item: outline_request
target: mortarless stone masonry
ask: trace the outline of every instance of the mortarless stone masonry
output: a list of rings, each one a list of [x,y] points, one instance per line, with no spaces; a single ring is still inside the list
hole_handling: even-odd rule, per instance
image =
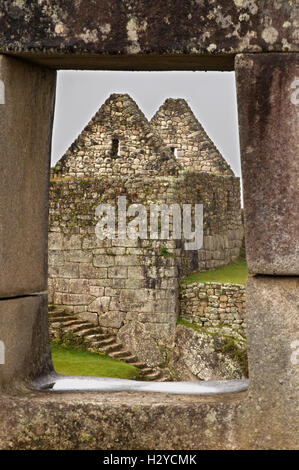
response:
[[[194,377],[204,380],[248,377],[247,351],[245,305],[245,286],[237,284],[223,284],[216,282],[181,284],[180,289],[180,320],[175,332],[174,347],[170,364],[179,380],[194,380]]]
[[[176,161],[170,149],[166,147],[157,133],[155,133],[144,115],[133,100],[126,94],[112,94],[101,107],[70,148],[57,164],[53,176],[88,177],[93,176],[100,177],[106,175],[128,175],[132,176],[136,174],[161,175],[177,174],[180,167]]]
[[[213,326],[224,325],[237,330],[241,327],[246,328],[245,309],[245,286],[238,284],[223,284],[216,282],[206,282],[202,283],[182,284],[180,288],[180,317],[189,321],[197,323],[202,326]]]
[[[62,305],[81,317],[116,333],[123,345],[152,366],[162,365],[165,358],[161,352],[161,344],[171,345],[179,312],[179,281],[182,276],[194,270],[204,270],[224,265],[236,259],[239,255],[243,231],[241,222],[239,178],[234,177],[220,154],[216,157],[230,175],[199,171],[199,167],[184,169],[147,120],[129,95],[114,95],[109,98],[52,171],[52,180],[50,186],[49,269],[49,300],[56,305]],[[141,203],[149,210],[149,204],[169,204],[174,203],[203,204],[203,247],[195,251],[183,250],[183,240],[124,239],[100,240],[95,235],[96,218],[95,211],[99,203],[117,204],[117,196],[126,196],[128,205],[132,203]],[[208,145],[215,154],[215,147],[204,133],[205,159],[208,154]],[[187,122],[192,111],[188,108]],[[178,100],[176,107],[185,101]]]

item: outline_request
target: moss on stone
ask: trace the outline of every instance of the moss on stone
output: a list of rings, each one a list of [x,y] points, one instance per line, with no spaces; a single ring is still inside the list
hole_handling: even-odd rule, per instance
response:
[[[228,335],[215,331],[213,332],[209,330],[212,328],[220,328],[222,325],[207,328],[180,318],[179,317],[177,324],[185,327],[194,329],[195,330],[208,335],[218,337],[224,340],[223,345],[219,348],[216,349],[216,351],[227,354],[234,360],[238,362],[245,377],[248,377],[248,370],[247,347],[247,341],[244,339],[240,339],[236,340],[233,336]],[[238,346],[238,342],[242,344],[242,347]]]

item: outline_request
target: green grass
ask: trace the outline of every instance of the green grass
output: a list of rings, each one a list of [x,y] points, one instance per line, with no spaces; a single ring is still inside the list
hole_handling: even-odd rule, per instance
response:
[[[203,272],[198,272],[190,274],[183,278],[181,282],[184,284],[211,282],[229,283],[236,284],[245,284],[248,274],[249,276],[245,259],[240,258],[231,264],[217,269]]]
[[[54,368],[56,372],[67,375],[91,376],[106,377],[110,377],[128,379],[134,379],[138,378],[139,370],[133,366],[117,359],[114,359],[104,354],[91,352],[80,348],[75,348],[51,343],[51,351]]]

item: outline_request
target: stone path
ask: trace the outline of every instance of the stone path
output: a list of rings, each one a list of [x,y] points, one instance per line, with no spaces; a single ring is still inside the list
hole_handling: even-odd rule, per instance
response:
[[[140,378],[149,381],[166,381],[162,371],[153,369],[143,362],[138,360],[138,357],[129,351],[117,340],[115,335],[103,330],[100,326],[96,326],[90,322],[81,319],[75,315],[67,312],[62,308],[56,308],[53,310],[49,310],[49,325],[51,338],[71,337],[80,344],[86,346],[87,350],[94,352],[96,351],[104,353],[113,358],[119,359],[134,366],[140,370]]]

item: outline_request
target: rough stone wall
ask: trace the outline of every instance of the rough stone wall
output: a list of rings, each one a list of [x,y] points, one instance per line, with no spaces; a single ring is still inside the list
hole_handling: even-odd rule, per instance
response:
[[[174,340],[174,347],[170,356],[169,365],[170,370],[173,370],[177,380],[225,380],[238,379],[248,377],[247,349],[247,343],[241,330],[237,332],[227,327],[210,327],[200,328],[193,323],[189,325],[185,324],[179,324],[176,329]]]
[[[246,328],[245,309],[245,286],[237,284],[223,284],[216,282],[182,284],[180,288],[180,314],[181,318],[194,322],[202,326],[215,326],[224,325],[236,330],[241,327]]]
[[[181,284],[179,297],[180,307],[180,315],[174,338],[174,346],[169,365],[170,369],[174,370],[177,378],[181,380],[222,380],[236,378],[248,377],[247,342],[247,332],[245,312],[245,286],[237,284],[223,284],[216,282],[208,282],[204,283]]]
[[[123,344],[144,361],[156,366],[163,362],[160,345],[169,343],[175,331],[179,309],[178,294],[179,278],[195,270],[204,270],[224,265],[236,259],[239,254],[243,232],[241,226],[239,178],[235,178],[219,153],[213,153],[212,142],[202,151],[201,160],[218,161],[218,166],[208,166],[209,172],[200,172],[204,167],[183,170],[173,154],[128,94],[112,94],[52,171],[52,181],[50,191],[49,278],[50,301],[57,305],[63,305],[76,314],[116,333]],[[100,240],[95,235],[96,224],[95,211],[99,203],[117,204],[117,196],[126,196],[127,205],[141,203],[146,207],[149,225],[149,205],[154,204],[180,204],[203,205],[203,247],[190,251],[184,249],[184,240],[138,239],[126,239]],[[175,101],[176,109],[181,109],[189,124],[188,131],[200,128],[206,139],[208,138],[184,101]],[[189,156],[196,151],[192,148],[185,151]],[[220,166],[226,176],[220,175]],[[194,161],[201,158],[195,154]]]
[[[178,199],[182,203],[190,204],[203,203],[203,245],[201,249],[197,251],[188,251],[184,250],[182,253],[183,261],[182,263],[184,275],[193,271],[204,271],[226,265],[237,259],[239,255],[244,231],[241,219],[240,202],[240,185],[239,178],[233,177],[225,177],[208,173],[202,173],[194,171],[184,171],[181,175],[181,177],[176,179],[175,193]]]
[[[164,145],[159,136],[153,129],[142,112],[131,97],[126,94],[112,94],[101,107],[76,140],[57,164],[52,172],[52,177],[83,177],[111,175],[128,175],[132,176],[137,174],[154,175],[174,174],[178,172],[179,166],[170,150]]]
[[[163,241],[167,256],[160,250],[161,242],[153,240],[99,240],[95,235],[95,209],[99,202],[115,204],[117,195],[127,196],[127,203],[145,203],[147,198],[157,202],[164,202],[168,201],[167,187],[158,179],[140,177],[133,179],[112,177],[108,179],[91,179],[57,180],[51,183],[50,192],[49,274],[49,286],[50,300],[56,305],[62,305],[99,325],[112,329],[120,335],[124,346],[132,343],[138,328],[140,340],[147,336],[149,344],[147,350],[151,352],[151,363],[156,364],[162,362],[156,341],[167,342],[175,328],[178,311],[178,281],[180,256],[176,254],[175,241]],[[145,346],[140,341],[136,348]]]
[[[156,129],[164,143],[168,145],[177,155],[177,161],[181,164],[183,168],[191,168],[200,171],[232,176],[233,172],[214,144],[208,136],[203,128],[184,99],[176,99],[168,98],[152,118],[151,122],[152,126]]]
[[[241,240],[239,200],[233,200],[234,189],[238,186],[238,179],[231,177],[221,177],[216,175],[184,172],[180,177],[140,177],[80,178],[65,178],[52,180],[50,185],[49,290],[50,301],[56,305],[63,305],[75,313],[117,333],[121,341],[151,365],[159,365],[164,361],[159,347],[160,343],[168,343],[175,330],[179,307],[178,296],[179,279],[194,266],[221,265],[228,259],[232,260],[238,257]],[[213,240],[233,238],[232,246],[220,248],[213,258],[213,246],[205,246],[199,251],[185,251],[182,247],[183,240],[117,239],[111,240],[99,240],[95,235],[95,210],[99,203],[117,203],[117,196],[127,196],[127,205],[134,203],[143,203],[148,210],[150,203],[204,203],[204,239]],[[188,190],[190,183],[194,188],[191,199]],[[228,193],[231,198],[231,205],[223,202],[229,200]]]

